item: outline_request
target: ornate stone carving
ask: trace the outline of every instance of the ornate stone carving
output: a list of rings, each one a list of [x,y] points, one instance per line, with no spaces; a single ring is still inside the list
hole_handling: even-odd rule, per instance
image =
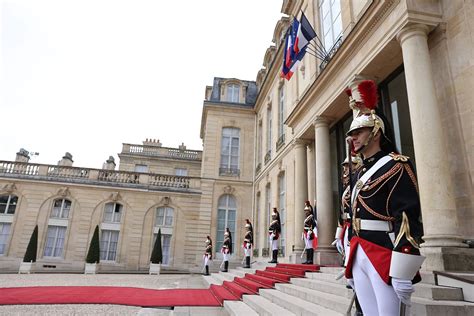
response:
[[[226,186],[225,186],[223,190],[224,190],[224,193],[229,194],[233,194],[235,192],[235,188],[231,187],[233,186],[228,185]]]
[[[163,205],[167,206],[170,205],[171,202],[171,198],[167,196],[166,196],[162,198],[160,203]]]
[[[110,200],[111,200],[115,202],[116,202],[122,199],[122,198],[119,192],[115,192],[110,195]]]
[[[3,188],[0,190],[7,193],[7,194],[11,194],[12,193],[16,190],[17,190],[17,188],[15,184],[16,183],[9,183],[5,184]]]
[[[59,188],[57,194],[62,197],[70,196],[70,192],[68,187],[61,187],[63,188]]]

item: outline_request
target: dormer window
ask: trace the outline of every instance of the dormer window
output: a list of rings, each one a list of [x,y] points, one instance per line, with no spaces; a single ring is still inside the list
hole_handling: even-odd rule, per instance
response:
[[[227,101],[230,102],[239,103],[240,101],[240,86],[236,84],[231,84],[227,85]]]

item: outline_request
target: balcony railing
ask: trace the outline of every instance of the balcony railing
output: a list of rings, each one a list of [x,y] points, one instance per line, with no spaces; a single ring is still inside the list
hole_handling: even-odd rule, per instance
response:
[[[36,180],[79,183],[83,184],[100,185],[107,185],[127,187],[136,187],[154,190],[176,190],[181,191],[198,190],[200,187],[200,179],[192,177],[158,174],[121,171],[62,166],[6,161],[0,161],[0,177],[11,178],[19,178]]]
[[[144,145],[127,144],[123,144],[122,154],[128,154],[144,156],[164,157],[177,159],[196,160],[202,160],[202,151],[191,150],[172,148]]]
[[[239,176],[240,174],[240,169],[234,168],[221,168],[223,167],[219,168],[219,175],[230,176]]]

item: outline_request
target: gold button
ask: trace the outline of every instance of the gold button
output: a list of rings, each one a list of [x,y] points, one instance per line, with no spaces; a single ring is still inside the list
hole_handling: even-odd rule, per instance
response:
[[[366,170],[366,168],[363,168],[362,171],[365,172]]]

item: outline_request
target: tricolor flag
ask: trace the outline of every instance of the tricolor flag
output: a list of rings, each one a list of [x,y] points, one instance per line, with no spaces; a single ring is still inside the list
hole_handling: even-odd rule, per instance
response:
[[[293,74],[296,70],[298,62],[303,58],[306,49],[302,49],[299,53],[295,53],[294,48],[294,44],[297,37],[297,33],[299,28],[299,23],[295,18],[292,24],[288,30],[286,35],[285,44],[284,56],[283,61],[283,65],[281,73],[281,76],[289,81]]]
[[[316,33],[310,23],[306,17],[303,12],[302,13],[296,37],[294,41],[293,48],[295,53],[298,54],[302,49],[306,47],[310,41],[316,37]]]

